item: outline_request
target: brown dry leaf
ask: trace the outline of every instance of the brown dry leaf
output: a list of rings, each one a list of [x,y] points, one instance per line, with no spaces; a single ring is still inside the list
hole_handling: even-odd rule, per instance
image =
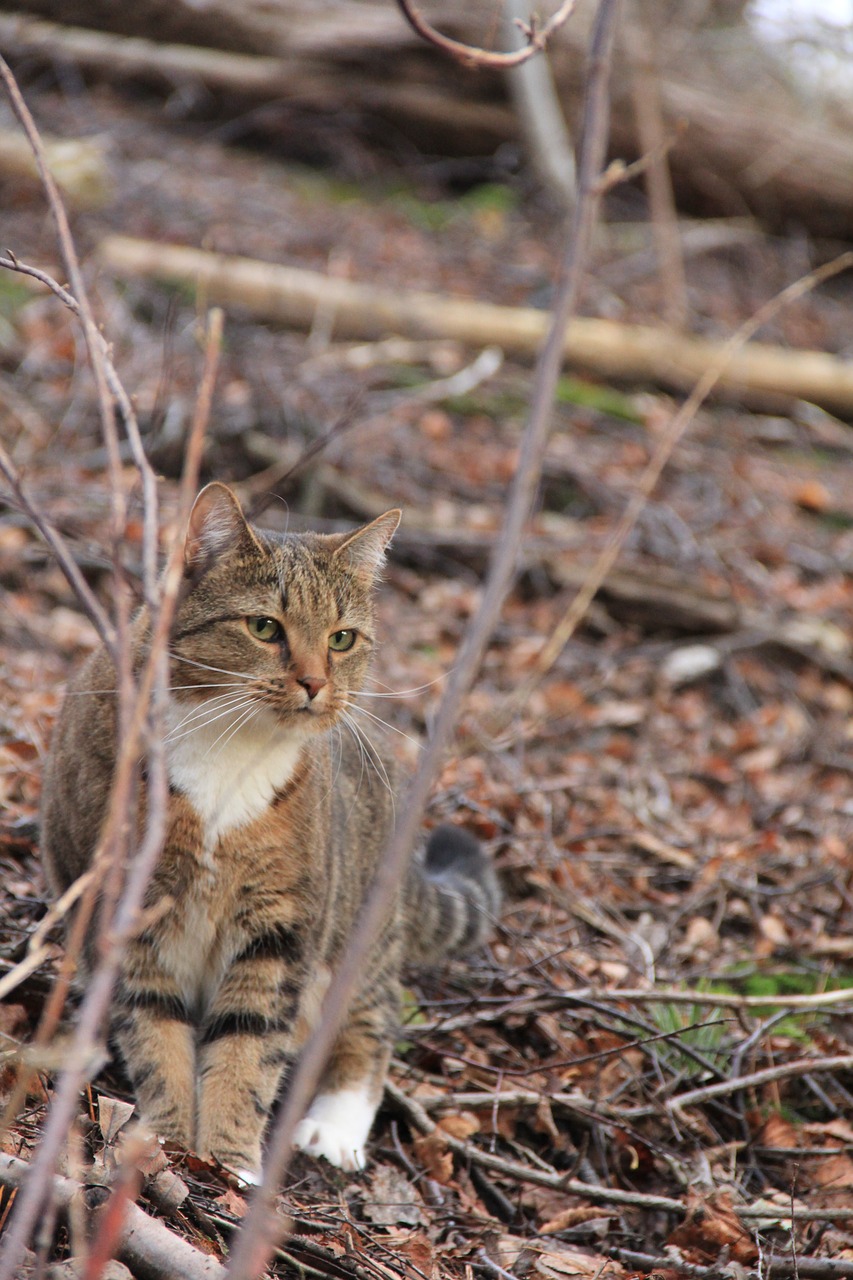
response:
[[[450,1185],[453,1173],[453,1156],[439,1130],[428,1135],[416,1138],[413,1144],[416,1154],[430,1177],[444,1185]]]
[[[832,496],[824,484],[817,480],[812,479],[799,484],[794,490],[792,496],[795,503],[806,510],[821,513],[827,511],[832,502]]]
[[[563,1137],[556,1125],[549,1099],[543,1095],[538,1100],[533,1121],[533,1127],[536,1132],[546,1135],[557,1146],[563,1146]]]
[[[438,1126],[442,1131],[459,1140],[464,1141],[481,1130],[481,1124],[477,1115],[469,1111],[464,1111],[457,1114],[443,1116],[437,1121]]]
[[[12,1040],[17,1042],[26,1036],[29,1028],[29,1019],[26,1008],[19,1004],[0,1004],[0,1038]],[[31,884],[27,889],[32,892]]]
[[[669,1235],[667,1243],[683,1249],[690,1261],[715,1262],[724,1248],[728,1249],[731,1259],[741,1263],[752,1263],[758,1256],[756,1245],[738,1218],[732,1206],[731,1196],[724,1193],[714,1193],[706,1197],[695,1194],[688,1196],[688,1215],[684,1222]]]
[[[787,1119],[778,1113],[771,1113],[757,1131],[754,1139],[757,1145],[762,1146],[781,1148],[794,1148],[802,1145],[799,1130]]]
[[[555,1217],[539,1226],[538,1231],[540,1235],[551,1235],[596,1219],[609,1216],[607,1210],[601,1207],[581,1206],[575,1206],[564,1210]]]
[[[213,1203],[232,1216],[242,1218],[245,1214],[247,1206],[245,1198],[235,1189],[228,1186],[222,1194],[214,1199]]]
[[[821,1142],[827,1137],[833,1137],[844,1143],[853,1143],[853,1124],[842,1118],[838,1118],[831,1121],[814,1123],[803,1126],[803,1131],[816,1138]]]
[[[115,1142],[119,1133],[132,1117],[135,1109],[134,1104],[100,1094],[98,1100],[98,1123],[105,1144],[110,1145]]]
[[[391,1228],[386,1232],[387,1242],[396,1254],[406,1259],[421,1276],[426,1276],[429,1280],[440,1275],[435,1249],[424,1231],[412,1232]]]
[[[812,1186],[819,1187],[824,1192],[834,1193],[840,1191],[846,1191],[846,1200],[850,1199],[850,1191],[853,1186],[853,1159],[845,1152],[840,1149],[838,1155],[817,1159],[811,1162],[814,1166],[810,1180]]]
[[[759,928],[763,937],[777,946],[787,946],[790,941],[790,936],[783,920],[777,914],[765,913],[759,921]]]
[[[377,1225],[390,1226],[401,1224],[412,1226],[424,1226],[421,1199],[416,1189],[400,1170],[389,1164],[380,1164],[375,1168],[370,1180],[370,1198],[365,1198],[363,1205],[365,1216]]]
[[[575,1277],[579,1280],[613,1280],[626,1274],[624,1269],[618,1262],[606,1260],[599,1255],[588,1254],[574,1249],[550,1249],[541,1252],[535,1261],[534,1270],[544,1276]]]

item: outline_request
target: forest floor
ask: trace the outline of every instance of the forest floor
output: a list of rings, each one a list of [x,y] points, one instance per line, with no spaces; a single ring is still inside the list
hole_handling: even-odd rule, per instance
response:
[[[503,875],[507,902],[492,945],[474,960],[410,978],[405,1026],[364,1174],[346,1176],[299,1158],[280,1200],[294,1227],[274,1272],[342,1277],[728,1275],[853,1275],[853,655],[853,432],[813,405],[712,403],[703,408],[678,447],[584,624],[546,672],[535,659],[611,534],[677,401],[655,387],[604,387],[573,374],[564,378],[520,580],[504,612],[428,814],[461,823],[483,839]],[[148,283],[118,283],[96,267],[97,243],[112,232],[196,245],[373,281],[513,304],[548,306],[562,229],[515,181],[450,191],[445,166],[409,156],[397,167],[339,139],[338,165],[316,172],[246,142],[252,122],[223,125],[159,100],[32,76],[24,88],[45,132],[106,138],[115,188],[104,206],[72,216],[73,233],[116,364],[136,403],[169,525],[201,366],[195,299]],[[398,695],[383,710],[410,762],[425,736],[477,595],[516,463],[532,371],[509,361],[472,391],[446,399],[439,384],[478,355],[445,342],[365,348],[360,362],[319,317],[310,336],[277,330],[231,311],[202,478],[228,481],[263,524],[331,529],[401,506],[405,517],[382,592],[379,676]],[[24,517],[8,505],[0,510],[0,946],[3,973],[24,957],[47,895],[35,851],[40,774],[64,682],[96,639],[66,582]],[[38,502],[70,540],[91,585],[109,601],[108,490],[94,394],[78,331],[59,303],[0,276],[0,433]],[[729,245],[687,257],[690,329],[720,339],[831,249],[745,225]],[[662,313],[662,295],[640,194],[626,187],[610,198],[582,306],[586,314],[646,322]],[[246,1203],[222,1172],[179,1152],[174,1160],[191,1193],[169,1224],[205,1252],[221,1255]],[[766,341],[852,354],[849,275],[798,300],[759,335]],[[61,276],[54,232],[39,187],[3,185],[2,248]],[[58,933],[48,959],[0,1007],[0,1028],[10,1049],[34,1035],[61,946]],[[80,1106],[91,1159],[109,1165],[122,1079],[108,1069]],[[3,1137],[5,1150],[26,1159],[36,1143],[51,1081],[42,1073]],[[139,570],[138,526],[123,549],[129,572]],[[138,474],[127,465],[127,494],[138,509]]]

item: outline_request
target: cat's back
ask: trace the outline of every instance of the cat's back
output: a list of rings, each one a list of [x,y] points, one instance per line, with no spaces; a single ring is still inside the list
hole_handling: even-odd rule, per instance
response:
[[[69,683],[54,733],[43,780],[41,815],[41,850],[43,863],[51,889],[60,893],[87,868],[107,809],[114,767],[116,746],[116,713],[115,671],[105,649],[101,647],[90,656]]]

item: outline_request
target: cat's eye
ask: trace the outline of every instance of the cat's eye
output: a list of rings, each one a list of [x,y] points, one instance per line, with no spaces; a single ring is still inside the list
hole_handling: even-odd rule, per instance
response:
[[[334,651],[339,652],[344,652],[350,650],[354,645],[356,638],[356,631],[352,629],[341,629],[331,634],[329,638],[329,648]]]
[[[254,637],[265,642],[274,642],[282,638],[283,630],[281,624],[275,619],[267,617],[248,617],[246,621],[249,632]]]

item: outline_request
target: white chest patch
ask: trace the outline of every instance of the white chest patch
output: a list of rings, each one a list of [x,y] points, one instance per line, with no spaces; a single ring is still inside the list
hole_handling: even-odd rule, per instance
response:
[[[241,713],[235,711],[232,724],[224,717],[206,725],[202,723],[185,733],[186,709],[176,704],[169,711],[166,747],[169,778],[173,786],[187,796],[204,824],[206,850],[211,852],[219,839],[228,832],[240,828],[260,816],[293,775],[305,740],[300,733],[283,734],[277,719],[262,714],[239,728]]]

